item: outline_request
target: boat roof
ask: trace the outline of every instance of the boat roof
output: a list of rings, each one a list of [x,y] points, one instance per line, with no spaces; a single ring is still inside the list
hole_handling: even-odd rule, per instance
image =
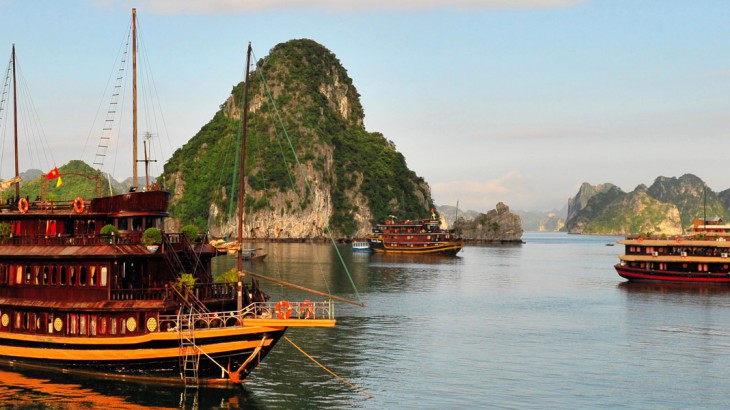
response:
[[[49,245],[17,246],[19,245],[0,245],[0,259],[4,259],[8,258],[17,260],[18,257],[35,258],[54,258],[61,259],[63,258],[92,257],[112,258],[136,255],[142,257],[150,257],[154,255],[143,245],[135,244],[133,245],[105,245],[87,246]]]
[[[725,240],[707,239],[702,240],[698,239],[683,239],[679,240],[675,239],[640,239],[626,239],[617,241],[618,244],[627,245],[655,246],[659,247],[670,246],[678,246],[707,247],[730,248],[730,241]]]

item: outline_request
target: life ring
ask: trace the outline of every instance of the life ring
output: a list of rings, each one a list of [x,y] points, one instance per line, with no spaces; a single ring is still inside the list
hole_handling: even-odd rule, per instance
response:
[[[311,301],[309,300],[304,300],[301,304],[301,313],[303,313],[306,320],[307,319],[312,318],[314,315],[314,307]]]
[[[677,237],[676,241],[679,243],[683,242],[682,241],[682,237]]]
[[[639,243],[643,242],[643,237],[639,237],[638,239],[637,237],[637,242],[639,242]]]
[[[292,312],[292,308],[290,303],[286,300],[282,300],[277,303],[275,307],[275,313],[278,319],[287,319],[291,316]]]
[[[85,209],[85,205],[84,201],[81,197],[77,197],[73,202],[74,211],[77,213],[83,213]]]
[[[27,213],[29,208],[29,204],[27,199],[23,198],[22,197],[19,201],[18,206],[19,211],[22,213]]]

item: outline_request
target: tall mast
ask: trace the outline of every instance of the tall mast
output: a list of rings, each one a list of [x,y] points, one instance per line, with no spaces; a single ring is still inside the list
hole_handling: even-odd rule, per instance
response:
[[[12,62],[13,82],[13,98],[14,120],[14,136],[15,170],[15,177],[19,177],[19,165],[18,142],[18,131],[17,108],[17,92],[16,69],[16,62],[15,47],[13,43],[12,48],[11,58]],[[16,194],[16,198],[20,198],[19,183],[16,183],[15,186]]]
[[[132,81],[133,101],[133,176],[132,187],[135,191],[138,185],[137,181],[138,177],[137,166],[137,160],[138,156],[137,147],[137,72],[136,70],[137,58],[136,21],[136,8],[132,8],[132,65],[133,77]]]
[[[238,282],[238,292],[237,307],[239,311],[243,308],[242,303],[242,274],[243,266],[242,256],[243,250],[243,211],[245,192],[245,177],[244,173],[245,167],[246,143],[247,131],[248,109],[249,70],[250,64],[250,59],[252,51],[251,43],[249,42],[247,50],[243,103],[243,108],[241,142],[241,154],[239,176],[238,220],[238,242],[239,246],[237,260]]]

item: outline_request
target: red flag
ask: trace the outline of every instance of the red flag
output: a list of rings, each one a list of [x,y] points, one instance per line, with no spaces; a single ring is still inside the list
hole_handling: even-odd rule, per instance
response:
[[[46,176],[47,179],[50,180],[54,179],[59,177],[59,171],[57,167],[53,167],[55,168],[49,172]]]

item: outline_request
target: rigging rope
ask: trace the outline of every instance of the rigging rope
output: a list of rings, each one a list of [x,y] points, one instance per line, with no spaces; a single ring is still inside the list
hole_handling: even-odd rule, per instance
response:
[[[308,194],[314,195],[309,180],[304,171],[304,167],[299,160],[298,156],[283,121],[274,98],[263,74],[263,70],[259,70],[256,70],[264,86],[264,89],[274,109],[274,113],[279,123],[286,140],[291,150],[297,166],[301,174]],[[362,303],[361,297],[354,282],[347,266],[337,246],[332,232],[328,226],[324,226],[329,238],[332,243],[337,254],[358,299],[358,301]],[[254,61],[257,60],[254,53]]]
[[[284,335],[283,338],[286,340],[294,347],[313,362],[333,376],[335,377],[352,388],[364,394],[369,398],[374,398],[374,395],[364,390],[359,388],[353,384],[338,375],[320,363],[310,355],[308,354],[293,342],[288,336]]]
[[[0,97],[0,126],[2,126],[2,144],[0,150],[0,176],[2,173],[2,159],[5,158],[4,151],[5,153],[5,139],[8,121],[2,122],[4,108],[8,100],[9,100],[8,95],[12,72],[12,56],[11,54],[6,71],[6,75],[4,80],[2,92],[2,97]]]

